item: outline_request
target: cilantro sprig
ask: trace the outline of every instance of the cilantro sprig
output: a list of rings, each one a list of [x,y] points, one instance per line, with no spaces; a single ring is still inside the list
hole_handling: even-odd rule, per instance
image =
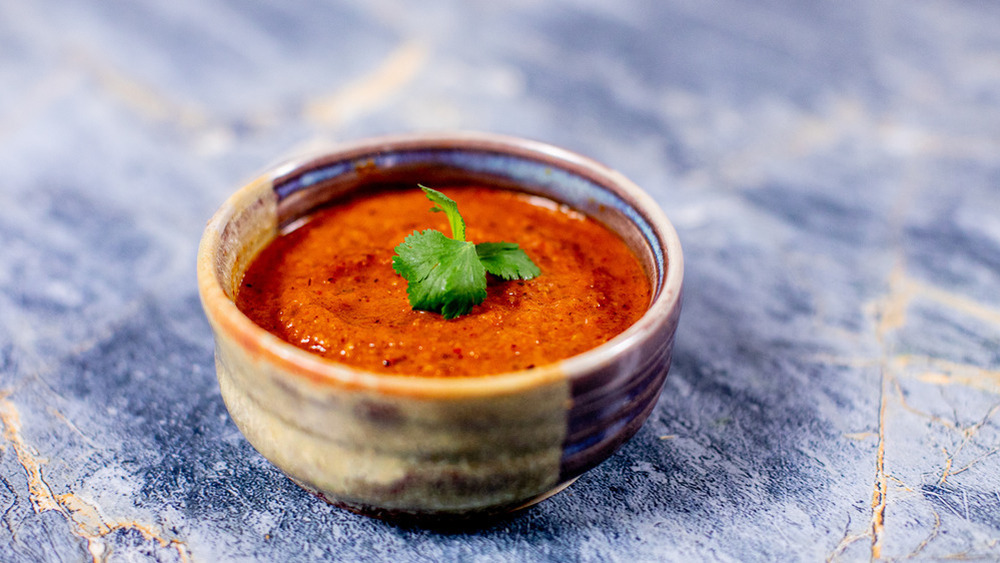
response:
[[[395,249],[396,254],[393,258],[393,269],[408,281],[407,292],[411,308],[441,313],[448,320],[470,312],[472,308],[486,300],[487,272],[505,280],[520,279],[528,280],[541,274],[540,269],[516,243],[500,242],[473,243],[465,240],[465,222],[458,210],[456,202],[436,190],[418,184],[434,205],[430,211],[446,213],[453,237],[448,237],[440,231],[430,229],[410,234]]]

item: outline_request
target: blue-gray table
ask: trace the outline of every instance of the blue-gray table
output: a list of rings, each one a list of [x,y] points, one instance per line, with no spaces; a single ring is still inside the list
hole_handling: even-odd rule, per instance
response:
[[[0,0],[0,561],[325,559],[686,561],[1000,558],[1000,32],[1000,5],[988,2],[881,1],[765,3],[735,1],[400,2],[388,0],[316,2]],[[582,152],[621,170],[650,192],[676,224],[686,251],[686,297],[671,376],[652,417],[632,442],[565,492],[520,515],[474,532],[450,534],[398,527],[332,508],[298,489],[250,448],[228,417],[215,382],[211,336],[199,306],[194,273],[195,250],[205,221],[228,194],[266,165],[304,148],[384,133],[442,129],[482,130],[535,138]]]

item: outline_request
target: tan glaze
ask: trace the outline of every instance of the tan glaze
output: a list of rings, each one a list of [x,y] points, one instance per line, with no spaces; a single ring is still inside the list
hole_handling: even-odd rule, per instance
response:
[[[637,259],[621,239],[597,222],[546,199],[513,192],[477,187],[448,187],[441,190],[456,200],[467,225],[467,239],[476,242],[508,241],[518,243],[544,272],[534,280],[506,282],[490,277],[487,300],[466,316],[447,321],[438,314],[412,310],[406,297],[406,282],[391,269],[394,247],[415,230],[436,229],[451,235],[444,213],[429,213],[431,204],[420,190],[388,191],[358,197],[320,211],[298,228],[274,240],[254,259],[241,284],[235,304],[257,324],[291,344],[345,364],[376,373],[425,376],[475,376],[536,368],[590,350],[625,330],[643,315],[650,302],[650,284]]]

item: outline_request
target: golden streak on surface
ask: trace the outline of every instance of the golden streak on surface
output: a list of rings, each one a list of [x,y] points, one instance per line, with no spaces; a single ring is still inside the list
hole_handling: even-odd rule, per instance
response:
[[[52,407],[47,407],[46,411],[53,416],[58,419],[75,433],[91,448],[98,449],[100,446],[94,442],[91,438],[85,435],[78,427],[59,411]]]
[[[945,484],[946,481],[950,473],[954,458],[954,456],[949,453],[946,448],[942,446],[941,449],[946,459],[944,468],[938,482],[938,486]]]
[[[895,476],[887,475],[887,482],[890,481],[895,485],[895,490],[910,493],[914,493],[916,492],[913,488],[903,481]]]
[[[884,350],[885,344],[885,338],[887,334],[904,326],[906,322],[908,308],[916,293],[916,289],[913,284],[909,282],[901,265],[896,265],[890,274],[889,281],[889,291],[878,308],[879,319],[876,328],[876,335],[879,343]]]
[[[862,432],[848,433],[844,434],[844,437],[852,440],[861,441],[866,440],[872,437],[876,437],[877,433],[869,431],[864,431]]]
[[[974,366],[929,357],[909,355],[902,355],[893,358],[893,365],[897,378],[916,367],[921,370],[915,377],[919,380],[936,385],[962,385],[994,392],[1000,391],[1000,374],[994,370],[987,370]],[[993,448],[960,468],[953,470],[954,460],[984,425],[1000,411],[1000,404],[994,405],[980,421],[967,427],[962,427],[946,419],[920,411],[907,403],[897,380],[896,385],[901,404],[904,409],[952,430],[961,432],[963,439],[954,454],[945,448],[941,448],[945,461],[937,484],[943,485],[949,477],[965,472],[980,462],[1000,451],[1000,447]],[[925,366],[936,368],[941,371],[926,371]]]
[[[208,113],[192,105],[181,104],[167,98],[139,80],[125,74],[107,64],[83,54],[76,54],[73,60],[97,79],[99,85],[107,92],[137,113],[155,121],[173,121],[189,127],[203,127],[209,122]]]
[[[825,560],[828,563],[836,560],[848,547],[856,542],[870,537],[870,533],[854,534],[848,534],[846,532],[841,540],[830,553]]]
[[[904,284],[905,274],[902,262],[895,265],[889,276],[888,285],[888,292],[871,310],[876,316],[875,337],[881,351],[880,366],[880,391],[877,430],[878,441],[875,464],[875,475],[872,494],[871,507],[872,511],[870,528],[871,534],[871,560],[877,560],[881,558],[887,498],[887,477],[885,469],[886,425],[890,385],[894,381],[885,337],[891,332],[903,326],[906,321],[907,310],[914,295]]]
[[[917,546],[914,549],[905,559],[910,559],[914,558],[929,545],[932,540],[938,535],[941,525],[940,515],[934,510],[935,523],[933,528],[929,535]]]
[[[878,305],[879,322],[876,329],[880,340],[888,333],[904,326],[907,319],[907,310],[915,298],[919,297],[933,301],[970,316],[992,324],[1000,325],[1000,310],[980,303],[964,295],[938,288],[907,276],[901,266],[896,266],[890,274],[888,295]]]
[[[996,447],[977,457],[959,469],[952,471],[953,461],[973,439],[981,428],[985,426],[1000,410],[1000,405],[994,405],[981,420],[974,424],[962,429],[963,440],[954,454],[951,454],[942,448],[947,457],[946,466],[942,473],[939,484],[943,484],[948,476],[958,475],[968,470],[985,459],[994,455],[1000,450],[1000,446]]]
[[[108,523],[100,514],[96,507],[71,493],[56,495],[42,476],[42,467],[45,461],[32,447],[26,444],[21,433],[22,428],[20,414],[13,402],[9,400],[10,390],[0,391],[0,422],[3,426],[3,438],[5,443],[0,443],[0,450],[6,449],[6,443],[11,446],[19,463],[26,473],[29,496],[35,513],[54,511],[63,515],[69,523],[75,525],[74,534],[87,541],[89,553],[95,563],[106,560],[109,553],[105,544],[97,541],[114,532],[121,530],[136,530],[148,541],[154,541],[162,547],[172,549],[177,552],[183,562],[191,559],[185,544],[178,540],[165,538],[151,527],[132,521]]]
[[[897,379],[913,373],[915,364],[925,364],[915,379],[937,385],[961,385],[993,392],[1000,390],[1000,371],[933,358],[890,354],[887,336],[907,324],[909,308],[917,298],[931,301],[985,322],[1000,325],[1000,311],[962,295],[915,280],[906,274],[904,264],[900,260],[889,274],[887,293],[865,309],[876,317],[875,336],[881,352],[881,368],[882,388],[879,408],[878,441],[875,482],[872,495],[871,558],[876,561],[881,558],[887,498],[887,477],[885,465],[886,421],[890,388],[895,390],[900,404],[904,409],[952,430],[961,430],[965,439],[954,454],[945,451],[946,461],[939,481],[943,484],[948,477],[967,470],[984,458],[994,455],[1000,448],[996,448],[957,470],[953,469],[954,460],[975,433],[1000,407],[994,407],[982,422],[967,428],[960,428],[955,423],[917,409],[909,405]],[[931,541],[936,534],[932,534],[924,543]],[[850,365],[859,365],[856,358]]]
[[[103,545],[95,544],[93,540],[102,538],[114,532],[124,530],[135,530],[147,541],[156,542],[160,547],[172,549],[177,552],[182,561],[191,561],[190,556],[184,543],[175,539],[166,539],[157,531],[146,525],[132,521],[108,523],[101,515],[96,507],[77,496],[71,493],[58,495],[58,500],[73,523],[77,525],[77,535],[88,540],[90,550],[95,562],[105,559],[106,550]]]
[[[908,291],[939,303],[970,316],[992,324],[1000,325],[1000,310],[978,302],[964,295],[938,288],[910,278],[904,278],[901,282]]]
[[[933,286],[907,276],[902,266],[897,264],[889,275],[889,291],[872,309],[878,320],[876,327],[876,334],[880,344],[884,344],[884,339],[887,334],[904,326],[907,321],[907,310],[917,297],[927,299],[983,321],[1000,326],[1000,309],[980,303],[967,296]]]
[[[957,425],[951,421],[921,410],[909,404],[905,397],[905,394],[896,377],[892,377],[892,384],[896,392],[900,406],[905,410],[922,418],[925,418],[942,426],[951,430],[957,429]]]
[[[4,427],[3,436],[6,442],[12,446],[18,461],[26,472],[29,497],[36,513],[52,510],[64,512],[52,492],[42,475],[42,468],[43,460],[38,457],[38,453],[23,441],[21,434],[21,424],[20,415],[14,404],[8,399],[10,392],[5,391],[0,394],[0,420]]]
[[[355,117],[378,107],[412,81],[426,62],[430,50],[422,43],[411,41],[403,44],[390,54],[384,62],[372,72],[356,80],[329,96],[308,102],[304,109],[305,117],[325,125],[336,125],[351,117]]]
[[[967,464],[960,468],[951,472],[950,475],[954,476],[964,472],[970,469],[977,464],[981,462],[987,458],[997,454],[1000,450],[1000,447],[995,447],[990,450],[974,459]]]
[[[57,495],[58,502],[64,507],[67,512],[73,516],[72,520],[78,527],[84,536],[103,536],[110,532],[110,527],[104,521],[97,509],[97,508],[71,493]]]
[[[885,512],[887,501],[886,495],[887,489],[887,477],[885,471],[885,444],[886,440],[885,429],[888,395],[888,388],[889,374],[883,372],[878,417],[878,441],[876,458],[875,477],[871,504],[872,510],[871,533],[871,559],[876,560],[881,558],[881,552],[884,528]]]
[[[1000,372],[993,370],[986,370],[969,366],[973,370],[973,375],[960,375],[953,373],[932,372],[928,371],[917,375],[917,379],[926,383],[943,386],[950,385],[961,385],[974,388],[996,392],[1000,392]]]
[[[982,368],[974,365],[950,361],[932,357],[909,355],[901,355],[894,359],[899,365],[901,369],[916,366],[921,369],[914,377],[918,380],[930,384],[943,386],[950,385],[958,385],[995,393],[1000,393],[1000,370]]]

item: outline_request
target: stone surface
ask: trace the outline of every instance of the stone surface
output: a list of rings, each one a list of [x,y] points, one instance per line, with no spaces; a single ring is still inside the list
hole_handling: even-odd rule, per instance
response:
[[[718,1],[402,2],[390,0],[311,2],[0,0],[0,560],[488,560],[733,561],[737,560],[1000,559],[1000,18],[1000,7],[990,2],[766,3]],[[400,528],[331,508],[299,490],[252,450],[229,420],[215,384],[211,336],[200,309],[194,279],[195,251],[203,223],[228,194],[265,165],[305,147],[381,133],[457,128],[533,137],[578,151],[618,168],[650,192],[676,224],[687,254],[686,298],[672,372],[653,416],[631,443],[564,492],[524,513],[481,530],[453,534]]]

